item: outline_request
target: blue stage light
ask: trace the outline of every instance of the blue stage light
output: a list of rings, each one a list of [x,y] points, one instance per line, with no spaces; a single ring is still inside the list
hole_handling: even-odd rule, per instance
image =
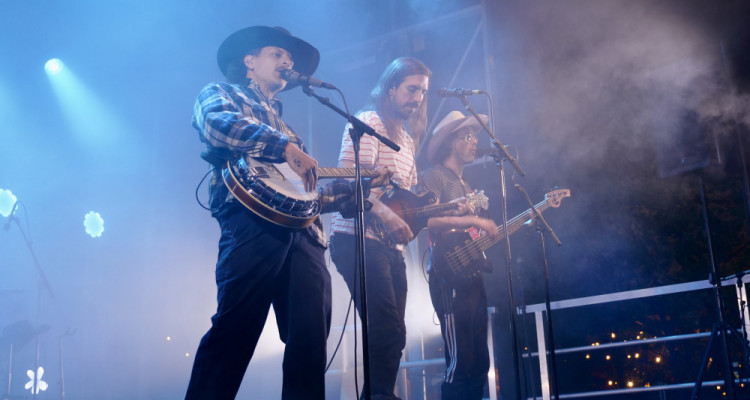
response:
[[[13,207],[16,203],[17,199],[15,195],[9,190],[5,189],[0,189],[0,216],[7,217],[11,214]]]
[[[46,391],[48,387],[47,382],[43,380],[44,368],[40,366],[35,374],[33,370],[27,370],[27,376],[29,377],[30,381],[26,383],[25,388],[26,390],[30,390],[32,395],[38,395],[40,391]]]
[[[107,155],[101,160],[110,160],[113,155],[119,157],[124,154],[131,154],[126,150],[135,136],[122,120],[118,112],[107,106],[107,102],[93,91],[82,81],[77,78],[72,67],[67,65],[56,74],[46,74],[49,82],[58,100],[69,129],[74,138],[82,145],[95,152],[99,155]]]
[[[98,212],[90,211],[85,215],[84,224],[85,229],[86,233],[93,237],[100,237],[104,230],[104,222],[102,217]]]
[[[62,61],[60,59],[54,58],[46,62],[44,67],[47,74],[51,75],[55,75],[62,71],[64,65]]]

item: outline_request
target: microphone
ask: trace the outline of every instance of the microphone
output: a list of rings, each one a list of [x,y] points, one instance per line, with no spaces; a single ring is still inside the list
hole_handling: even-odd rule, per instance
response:
[[[298,72],[291,69],[283,69],[280,73],[282,78],[289,83],[304,86],[309,86],[320,87],[328,89],[337,89],[334,85],[321,81],[312,77],[303,75]]]
[[[486,94],[486,92],[482,90],[477,90],[457,88],[448,89],[446,88],[440,88],[438,91],[438,96],[443,97],[460,97],[469,95],[473,95]]]
[[[3,230],[8,231],[11,223],[15,218],[14,214],[18,207],[19,202],[17,201],[16,201],[13,206],[10,213],[9,212],[8,218],[6,222],[3,227]]]

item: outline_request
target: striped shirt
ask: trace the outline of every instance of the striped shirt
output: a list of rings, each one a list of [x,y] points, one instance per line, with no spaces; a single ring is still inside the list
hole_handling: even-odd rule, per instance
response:
[[[474,191],[453,171],[443,165],[438,165],[422,174],[421,178],[421,183],[423,188],[435,194],[440,203],[447,203],[462,197],[466,197]]]
[[[389,138],[401,147],[400,151],[396,152],[381,142],[376,138],[366,134],[360,140],[360,160],[363,167],[369,167],[386,166],[393,173],[392,180],[405,190],[418,183],[415,159],[415,150],[413,140],[404,129],[400,130],[395,138],[388,135],[384,123],[375,111],[364,111],[357,114],[358,118],[371,127],[378,133]],[[332,217],[331,228],[332,233],[341,233],[354,234],[354,219],[345,219],[338,213]],[[350,124],[347,124],[344,131],[339,159],[339,162],[346,161],[354,162],[354,156],[353,145],[349,133]],[[370,225],[366,230],[366,237],[370,239],[381,240]],[[373,193],[377,194],[382,193],[382,189],[372,188]],[[401,250],[404,246],[396,246]]]

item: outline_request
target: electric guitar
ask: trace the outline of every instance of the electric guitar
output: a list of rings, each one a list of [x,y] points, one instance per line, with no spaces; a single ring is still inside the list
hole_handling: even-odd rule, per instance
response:
[[[241,157],[236,160],[226,162],[221,172],[223,181],[229,190],[241,204],[259,216],[273,223],[290,228],[302,229],[312,224],[320,212],[321,207],[317,190],[310,192],[305,191],[303,179],[286,163],[269,163],[250,158]],[[353,178],[355,174],[355,168],[317,167],[318,179],[333,178]],[[362,177],[377,177],[375,170],[363,170],[361,172]]]
[[[437,271],[449,280],[454,279],[469,278],[478,275],[484,268],[490,266],[483,252],[505,238],[504,226],[498,226],[498,235],[494,236],[486,235],[479,235],[478,231],[474,228],[464,230],[460,229],[453,229],[439,235],[432,250],[432,264]],[[534,208],[541,213],[551,207],[555,208],[559,207],[563,198],[570,197],[570,189],[558,189],[545,194],[545,200],[535,205]],[[507,222],[507,234],[512,234],[531,222],[533,213],[531,209],[528,209]]]
[[[379,200],[387,206],[408,225],[415,237],[420,231],[426,227],[429,218],[458,208],[461,203],[457,201],[435,204],[437,198],[433,193],[428,191],[418,194],[394,185],[379,196]],[[398,243],[392,239],[379,218],[372,216],[371,226],[382,241],[390,245]],[[466,201],[475,208],[487,209],[489,205],[489,200],[482,190],[466,196]]]

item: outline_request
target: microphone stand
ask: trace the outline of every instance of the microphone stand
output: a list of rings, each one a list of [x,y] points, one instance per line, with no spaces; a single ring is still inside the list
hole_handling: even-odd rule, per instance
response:
[[[68,328],[65,333],[58,336],[59,365],[60,371],[59,384],[60,382],[60,400],[65,400],[66,398],[65,384],[64,369],[63,344],[63,338],[67,336],[72,336],[76,332]]]
[[[488,134],[492,140],[493,146],[498,149],[499,155],[496,159],[500,181],[501,195],[501,205],[503,217],[503,231],[507,232],[508,215],[507,210],[506,186],[505,173],[502,159],[509,161],[520,175],[524,176],[525,172],[514,158],[510,155],[505,147],[479,116],[464,94],[459,96],[465,106],[466,110],[470,112]],[[516,399],[521,400],[520,368],[519,364],[518,343],[517,332],[514,315],[514,300],[511,269],[511,251],[509,237],[507,233],[504,238],[506,245],[506,273],[508,285],[508,304],[511,336],[512,338],[512,352],[516,393]]]
[[[729,352],[727,336],[732,335],[744,346],[745,342],[740,338],[735,330],[725,321],[724,316],[725,305],[720,292],[721,287],[721,280],[719,276],[719,266],[716,262],[713,250],[707,211],[707,202],[705,198],[703,179],[699,175],[698,180],[699,192],[709,260],[709,282],[713,287],[716,308],[717,320],[713,325],[703,359],[689,399],[694,400],[699,399],[705,371],[709,365],[710,358],[715,338],[719,336],[720,355],[722,356],[723,378],[727,399],[734,400],[738,398]]]
[[[748,274],[750,270],[746,270],[721,279],[723,281],[727,281],[732,279],[736,279],[735,284],[737,288],[738,300],[740,311],[741,334],[737,334],[734,330],[733,332],[738,341],[742,344],[743,356],[743,361],[745,366],[750,365],[750,342],[748,341],[747,322],[745,312],[747,309],[747,300],[746,291],[744,287],[743,277]],[[740,387],[744,387],[744,382],[748,380],[748,377],[744,378],[740,373],[739,378]],[[747,371],[744,367],[743,370]]]
[[[468,100],[465,95],[461,95],[459,99],[464,103],[466,110],[470,112],[482,127],[488,134],[492,140],[492,144],[499,150],[503,158],[510,162],[516,170],[521,176],[525,176],[525,172],[515,159],[507,150],[505,145],[497,138],[489,127],[484,123]]]
[[[12,212],[6,224],[7,227],[11,222],[15,223],[21,233],[25,243],[28,249],[39,277],[38,287],[37,310],[37,314],[36,323],[39,324],[41,310],[41,306],[43,287],[47,291],[52,299],[56,300],[53,292],[46,275],[39,262],[32,246],[32,242],[23,229],[18,218]],[[32,399],[37,400],[37,387],[39,379],[38,374],[39,370],[40,350],[40,334],[42,333],[37,331],[35,343],[35,362],[33,374],[34,374],[32,390]],[[18,201],[14,208],[18,205]]]
[[[359,271],[360,281],[360,309],[362,325],[363,367],[364,376],[368,378],[364,390],[364,398],[368,400],[372,398],[370,385],[369,346],[366,279],[364,208],[365,204],[364,193],[361,177],[361,168],[359,154],[361,137],[366,133],[375,137],[395,151],[399,151],[400,147],[390,140],[377,133],[374,129],[357,118],[335,106],[326,98],[318,95],[307,85],[301,89],[305,94],[314,98],[340,115],[344,117],[351,123],[352,127],[349,131],[352,140],[355,157],[355,198],[357,211],[355,217],[355,248],[356,260],[355,271]]]
[[[522,194],[525,199],[529,203],[537,225],[537,232],[539,233],[544,271],[545,306],[547,327],[548,359],[549,383],[553,389],[552,393],[555,399],[559,399],[558,377],[557,373],[555,349],[549,287],[549,269],[544,236],[545,231],[550,233],[553,239],[558,246],[562,245],[560,240],[539,211],[535,207],[535,206],[527,192],[522,186],[516,183],[515,186]]]

